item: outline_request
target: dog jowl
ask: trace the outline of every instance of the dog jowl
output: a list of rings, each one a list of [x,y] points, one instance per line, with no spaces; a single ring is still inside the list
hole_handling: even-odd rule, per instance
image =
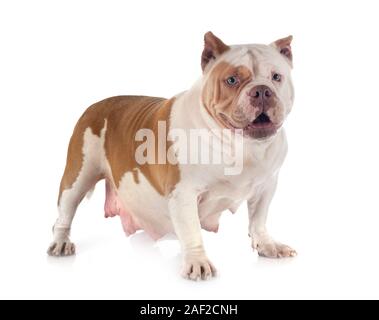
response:
[[[297,255],[293,249],[274,240],[269,234],[265,225],[271,199],[275,191],[279,170],[286,155],[287,145],[283,124],[293,105],[294,93],[291,77],[292,63],[291,37],[280,39],[269,44],[227,45],[209,31],[204,38],[204,47],[201,57],[202,77],[188,90],[170,99],[142,96],[116,96],[96,103],[87,109],[76,124],[69,144],[66,167],[60,185],[58,201],[59,214],[53,229],[54,239],[48,250],[49,254],[55,256],[75,254],[75,247],[69,238],[72,222],[79,203],[98,181],[104,179],[106,188],[105,217],[119,216],[126,234],[132,234],[141,229],[157,239],[168,233],[174,233],[181,242],[183,260],[182,275],[190,279],[206,279],[216,275],[216,270],[206,254],[201,235],[201,229],[217,232],[220,214],[226,210],[235,211],[243,202],[247,202],[249,218],[248,232],[251,238],[253,248],[262,256],[274,258],[289,257]]]

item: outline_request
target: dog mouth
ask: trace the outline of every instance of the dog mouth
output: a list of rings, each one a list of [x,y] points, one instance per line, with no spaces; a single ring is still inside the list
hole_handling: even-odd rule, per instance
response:
[[[245,128],[252,127],[258,127],[260,128],[268,126],[273,124],[269,116],[266,114],[262,112],[256,119],[248,124]]]
[[[245,136],[256,139],[264,139],[269,137],[273,135],[277,132],[278,126],[273,123],[270,118],[267,114],[262,112],[255,120],[251,122],[244,128],[243,132],[244,136]]]
[[[221,114],[223,120],[229,128],[233,130],[238,129],[243,131],[243,135],[247,137],[258,139],[263,139],[271,136],[277,132],[278,126],[274,124],[270,118],[266,113],[263,112],[257,116],[253,121],[249,122],[246,126],[241,128],[236,126],[223,114]]]

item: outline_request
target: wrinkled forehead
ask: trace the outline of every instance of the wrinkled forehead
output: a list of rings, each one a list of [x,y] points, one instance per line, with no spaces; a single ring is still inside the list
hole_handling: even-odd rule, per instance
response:
[[[231,46],[229,50],[223,54],[220,60],[228,63],[234,66],[244,66],[253,71],[263,67],[263,69],[274,69],[281,72],[286,73],[290,73],[290,67],[288,63],[276,49],[272,47],[267,45],[255,44],[251,44],[247,45],[235,45]]]

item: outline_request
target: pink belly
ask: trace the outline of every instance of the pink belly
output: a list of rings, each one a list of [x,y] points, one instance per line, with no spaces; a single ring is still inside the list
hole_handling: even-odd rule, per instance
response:
[[[120,216],[124,232],[128,235],[134,234],[137,230],[141,229],[135,217],[133,217],[131,213],[127,211],[119,198],[116,191],[108,180],[106,182],[106,198],[104,207],[105,213],[105,217],[107,218],[109,217]]]
[[[110,181],[106,180],[106,198],[104,207],[105,213],[105,218],[119,216],[122,223],[123,229],[127,236],[134,234],[138,230],[142,229],[149,234],[152,238],[156,240],[164,236],[166,232],[157,232],[152,224],[147,221],[140,221],[135,217],[129,209],[128,211],[118,195],[117,192]],[[201,227],[206,230],[213,232],[217,232],[219,227],[219,219],[222,211],[201,218]]]
[[[219,220],[221,213],[215,213],[217,214],[212,214],[208,216],[205,218],[201,219],[201,226],[204,230],[217,233],[219,228]]]
[[[166,234],[157,232],[151,224],[147,221],[140,221],[133,215],[131,211],[127,209],[121,200],[112,184],[106,179],[106,198],[104,207],[105,213],[105,218],[111,217],[120,216],[121,221],[124,231],[127,236],[134,234],[138,230],[144,230],[151,237],[155,240],[160,238]]]

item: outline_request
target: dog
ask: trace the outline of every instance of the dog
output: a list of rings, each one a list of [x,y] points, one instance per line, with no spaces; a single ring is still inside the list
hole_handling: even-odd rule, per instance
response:
[[[212,33],[208,31],[204,37],[204,47],[201,57],[202,77],[188,90],[169,99],[144,96],[122,96],[112,97],[96,103],[88,108],[77,122],[69,143],[66,166],[60,185],[58,201],[58,217],[53,228],[54,239],[48,250],[48,254],[54,256],[67,256],[75,253],[75,246],[69,239],[70,228],[77,208],[84,196],[91,191],[99,180],[105,179],[106,199],[104,208],[106,217],[120,216],[124,230],[129,235],[142,228],[156,240],[168,233],[175,233],[181,245],[183,256],[182,276],[192,280],[207,279],[216,275],[216,269],[205,252],[200,229],[217,232],[220,214],[226,210],[235,212],[242,202],[247,201],[249,220],[248,232],[252,240],[252,247],[262,256],[273,258],[293,257],[297,252],[288,246],[275,241],[269,234],[265,225],[270,203],[275,191],[279,171],[287,152],[287,142],[283,124],[292,107],[294,100],[294,92],[291,76],[293,59],[291,45],[292,35],[269,44],[227,45]],[[191,142],[179,143],[177,137],[189,134],[191,130],[205,130],[214,141],[221,141],[230,147],[229,151],[215,147],[205,138],[193,149],[185,150]],[[188,150],[192,160],[203,155],[198,149],[205,146],[214,151],[218,150],[231,162],[199,163],[188,161]],[[238,160],[232,156],[242,150],[240,169],[226,175],[225,167]],[[175,140],[172,133],[176,130]],[[229,131],[229,138],[224,137]]]

